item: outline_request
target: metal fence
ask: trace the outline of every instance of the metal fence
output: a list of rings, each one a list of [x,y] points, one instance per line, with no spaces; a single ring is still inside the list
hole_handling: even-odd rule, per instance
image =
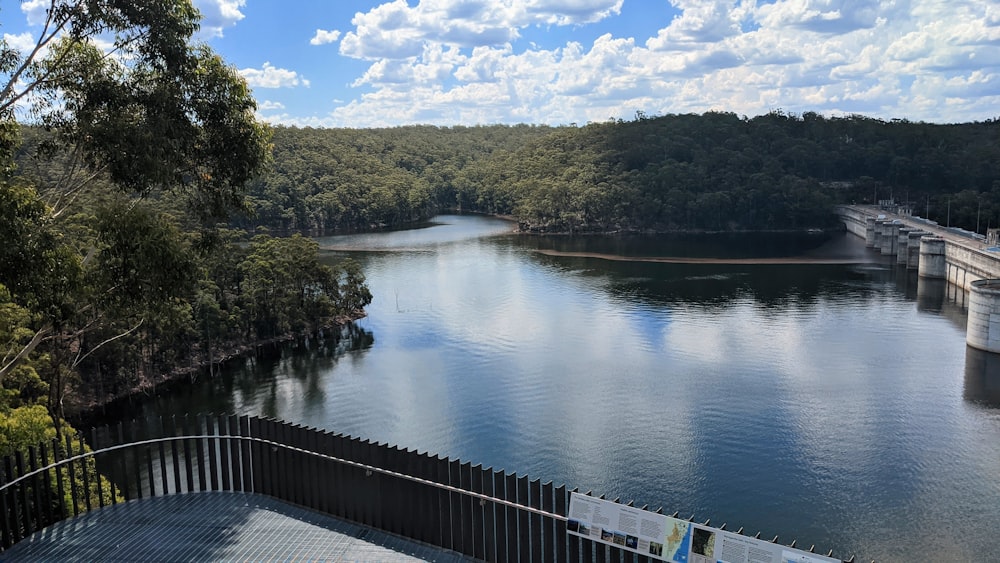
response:
[[[3,549],[53,523],[108,504],[154,496],[203,491],[236,491],[257,493],[484,560],[547,562],[642,562],[658,560],[567,533],[567,511],[570,493],[577,490],[469,463],[279,421],[248,416],[188,416],[151,419],[93,429],[89,435],[93,451],[85,451],[82,436],[41,445],[0,461],[0,505]]]

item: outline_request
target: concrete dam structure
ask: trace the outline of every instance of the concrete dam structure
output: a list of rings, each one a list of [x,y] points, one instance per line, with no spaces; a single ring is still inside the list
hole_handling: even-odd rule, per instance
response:
[[[864,239],[866,246],[885,256],[894,256],[896,265],[917,271],[920,285],[925,285],[924,280],[944,280],[968,297],[967,344],[971,347],[1000,354],[1000,251],[987,248],[985,240],[973,233],[943,226],[922,218],[893,213],[876,206],[838,206],[837,213],[849,232]]]

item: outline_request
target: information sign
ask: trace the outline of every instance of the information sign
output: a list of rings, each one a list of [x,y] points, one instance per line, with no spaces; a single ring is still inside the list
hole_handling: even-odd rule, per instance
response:
[[[568,530],[571,534],[665,561],[676,563],[840,563],[840,560],[710,527],[572,492],[568,517]]]

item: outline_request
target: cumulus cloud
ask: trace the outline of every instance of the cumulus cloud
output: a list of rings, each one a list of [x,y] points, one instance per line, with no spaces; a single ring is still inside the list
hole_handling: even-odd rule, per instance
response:
[[[301,86],[309,86],[310,82],[301,76],[295,71],[275,67],[266,61],[260,69],[248,68],[239,70],[239,72],[251,87],[270,88],[285,88]]]
[[[258,103],[258,111],[263,111],[278,110],[285,109],[285,105],[279,102],[269,101],[271,100],[265,100],[265,101]]]
[[[882,4],[879,0],[784,0],[769,4],[763,4],[755,11],[762,26],[770,28],[796,28],[812,32],[837,34],[874,27]]]
[[[47,16],[47,10],[51,4],[50,0],[29,0],[21,2],[21,10],[26,16],[29,25],[39,25],[44,24]]]
[[[4,33],[3,38],[4,42],[10,47],[25,55],[29,54],[34,48],[36,44],[36,38],[29,32],[26,32],[18,34],[10,34]]]
[[[687,49],[697,48],[699,44],[717,42],[740,33],[742,20],[748,16],[748,7],[733,0],[672,0],[671,3],[681,11],[679,16],[675,17],[667,27],[660,30],[655,38],[648,39],[646,46],[654,50]]]
[[[754,115],[778,108],[793,112],[861,113],[933,121],[956,121],[994,117],[1000,100],[1000,8],[993,0],[968,0],[954,3],[862,0],[669,0],[677,15],[651,10],[647,16],[664,19],[658,31],[637,38],[606,33],[588,41],[572,40],[542,48],[521,36],[562,26],[581,28],[636,7],[614,0],[393,0],[353,17],[352,28],[339,35],[341,55],[368,61],[367,69],[352,81],[360,95],[318,118],[279,117],[300,125],[373,126],[415,122],[444,124],[513,122],[580,123],[632,116],[638,109],[650,115],[718,110]],[[254,79],[266,83],[262,75],[283,73],[282,84],[301,77],[266,65]]]
[[[358,13],[351,22],[356,28],[344,34],[341,44],[341,53],[347,56],[366,59],[385,58],[404,58],[418,56],[427,42],[452,44],[463,47],[486,46],[498,46],[519,38],[521,28],[536,25],[570,26],[596,22],[620,12],[623,0],[509,0],[502,2],[491,0],[421,0],[412,8],[406,0],[395,0],[380,5],[365,13]]]
[[[315,34],[310,41],[310,45],[321,45],[336,42],[342,33],[338,30],[329,30],[317,29]]]
[[[202,15],[201,29],[200,34],[207,38],[222,37],[224,29],[233,26],[245,17],[241,10],[246,4],[245,0],[194,0],[193,3]]]

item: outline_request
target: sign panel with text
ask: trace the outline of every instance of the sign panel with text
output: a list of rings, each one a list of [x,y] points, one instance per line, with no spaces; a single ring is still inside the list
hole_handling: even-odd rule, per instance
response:
[[[571,534],[665,561],[676,563],[839,563],[840,560],[741,535],[577,493],[571,493],[568,517],[568,530]]]

